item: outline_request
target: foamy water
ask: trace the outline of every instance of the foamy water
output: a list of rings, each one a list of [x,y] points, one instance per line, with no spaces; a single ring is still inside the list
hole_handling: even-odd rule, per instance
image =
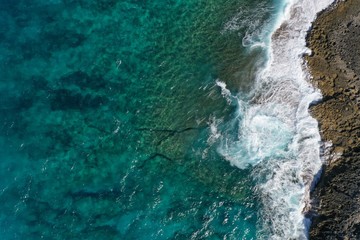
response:
[[[309,75],[303,61],[303,54],[309,52],[305,45],[305,35],[317,13],[331,4],[332,0],[294,0],[285,2],[283,10],[278,18],[275,30],[271,36],[271,40],[264,46],[268,48],[269,59],[265,67],[258,72],[251,100],[244,100],[240,97],[237,98],[239,114],[237,120],[239,125],[238,140],[234,141],[223,138],[219,151],[231,164],[243,169],[254,165],[253,176],[259,184],[256,190],[260,197],[263,205],[260,215],[263,231],[259,233],[258,238],[270,234],[270,239],[307,239],[309,220],[305,218],[304,213],[308,207],[310,190],[314,182],[314,178],[321,169],[322,161],[320,157],[320,137],[317,121],[310,116],[308,110],[309,104],[322,98],[320,92],[309,83]],[[229,102],[229,93],[224,90],[226,86],[218,83]]]

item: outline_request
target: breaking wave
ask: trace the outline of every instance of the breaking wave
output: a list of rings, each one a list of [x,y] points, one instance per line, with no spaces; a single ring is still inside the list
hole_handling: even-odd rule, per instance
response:
[[[268,60],[265,66],[257,72],[255,85],[249,96],[231,96],[224,83],[218,80],[217,85],[221,87],[223,95],[228,101],[237,102],[238,110],[236,117],[229,125],[236,126],[237,138],[231,138],[224,134],[220,137],[221,141],[218,152],[233,165],[239,168],[243,169],[253,167],[253,177],[257,183],[256,191],[263,205],[260,214],[260,222],[261,230],[258,235],[260,239],[270,235],[272,239],[307,239],[309,221],[304,214],[308,207],[311,188],[314,182],[314,178],[321,169],[322,161],[320,157],[320,138],[317,121],[310,116],[308,108],[311,103],[321,98],[321,93],[308,82],[310,78],[303,60],[303,54],[308,52],[305,41],[305,35],[317,13],[331,4],[332,0],[291,0],[283,3],[276,25],[272,34],[259,34],[259,30],[251,25],[249,30],[250,34],[243,38],[243,45],[250,48],[255,44],[264,47],[268,52]],[[225,30],[243,27],[236,19],[245,13],[242,12],[226,25]]]

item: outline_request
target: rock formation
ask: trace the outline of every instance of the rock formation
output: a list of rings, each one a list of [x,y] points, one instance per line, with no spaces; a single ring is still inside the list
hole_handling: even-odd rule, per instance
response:
[[[311,107],[311,113],[318,121],[323,141],[332,143],[331,149],[324,149],[324,156],[327,160],[319,183],[312,194],[313,201],[313,210],[315,214],[310,232],[310,239],[360,239],[360,114],[359,110],[360,104],[360,97],[359,93],[360,87],[360,1],[356,0],[337,1],[319,14],[310,31],[307,38],[308,47],[312,50],[312,54],[305,57],[313,78],[314,85],[320,89],[323,95],[323,100]]]

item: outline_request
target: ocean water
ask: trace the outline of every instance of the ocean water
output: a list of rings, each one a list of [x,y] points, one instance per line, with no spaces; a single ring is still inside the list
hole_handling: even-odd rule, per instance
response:
[[[266,0],[119,0],[74,1],[70,0],[20,0],[8,1],[0,0],[0,211],[0,239],[303,239],[307,238],[308,221],[303,214],[309,200],[309,191],[321,166],[319,147],[320,138],[316,122],[307,112],[308,105],[322,96],[311,85],[301,56],[306,52],[305,35],[316,13],[328,5],[330,0],[313,1],[309,0],[286,1]]]

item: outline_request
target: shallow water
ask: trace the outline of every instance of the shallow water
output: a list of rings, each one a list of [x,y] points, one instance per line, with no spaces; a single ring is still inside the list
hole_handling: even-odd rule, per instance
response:
[[[271,2],[259,1],[151,1],[113,1],[109,0],[91,1],[19,1],[0,1],[1,35],[0,84],[1,160],[1,200],[0,229],[2,239],[186,239],[190,238],[233,239],[253,239],[256,235],[258,202],[253,192],[254,183],[248,170],[240,170],[229,165],[217,152],[211,126],[217,122],[225,122],[233,116],[236,106],[227,103],[215,81],[220,78],[233,92],[246,91],[252,86],[255,70],[265,55],[262,49],[252,51],[242,45],[261,41],[264,27],[274,17],[275,9]]]
[[[296,150],[296,140],[303,137],[296,119],[295,112],[306,113],[308,93],[314,91],[309,87],[295,96],[293,101],[277,101],[285,92],[278,70],[272,70],[274,47],[270,38],[273,29],[286,17],[285,1],[207,0],[158,0],[154,1],[122,0],[75,1],[69,0],[37,1],[17,0],[11,2],[0,0],[0,125],[0,190],[0,232],[3,239],[267,239],[290,235],[288,226],[298,228],[302,237],[304,227],[301,209],[306,187],[302,184],[276,189],[273,193],[289,195],[284,204],[270,200],[278,197],[264,190],[273,189],[271,184],[286,185],[289,181],[287,169],[295,168],[293,181],[301,181],[299,175],[304,169],[311,173],[315,168],[302,167],[301,151]],[[309,138],[311,144],[318,139],[316,128]],[[300,64],[284,72],[291,74],[294,69],[301,72]],[[316,150],[306,159],[318,158]],[[305,78],[301,76],[295,82],[300,86]],[[283,215],[296,217],[289,222]],[[297,64],[299,57],[295,59],[289,58]]]

